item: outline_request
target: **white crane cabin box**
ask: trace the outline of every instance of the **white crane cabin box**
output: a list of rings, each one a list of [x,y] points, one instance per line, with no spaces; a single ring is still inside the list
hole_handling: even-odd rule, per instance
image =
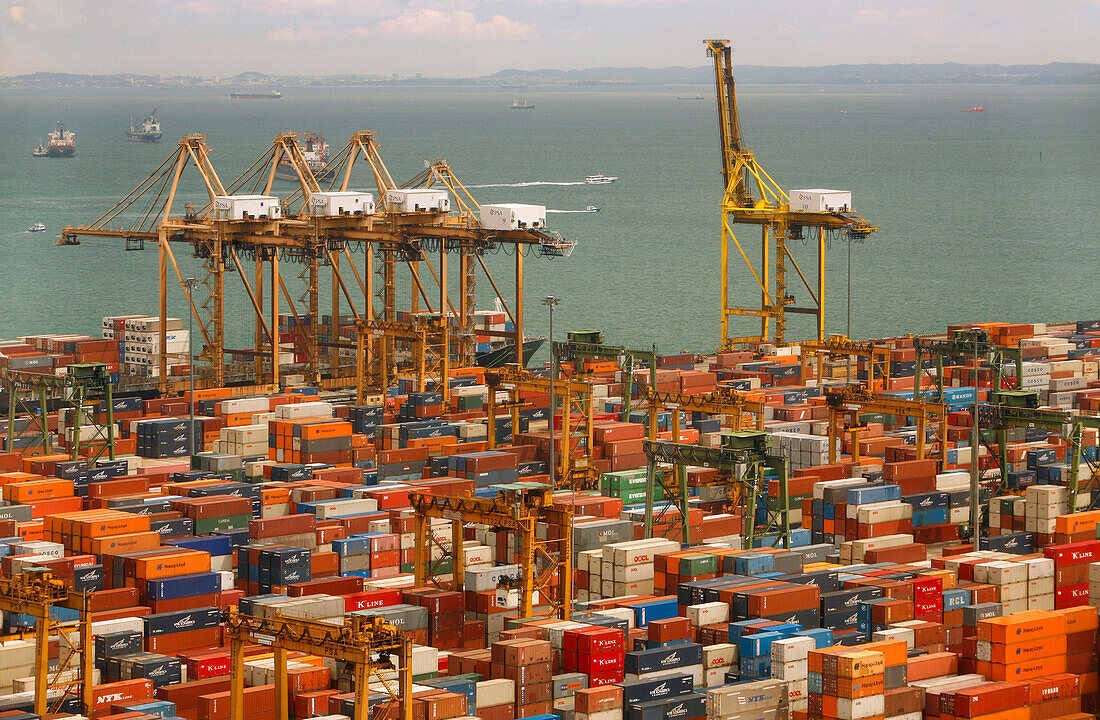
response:
[[[375,211],[375,204],[373,194],[359,191],[332,191],[330,192],[316,192],[311,194],[309,204],[309,214],[315,216],[374,215]]]
[[[446,190],[424,189],[393,189],[387,191],[385,197],[389,211],[408,212],[450,212],[450,199]]]
[[[481,206],[480,219],[482,227],[489,230],[501,230],[536,229],[546,227],[546,207],[537,205],[508,203],[506,204],[489,204]]]
[[[216,220],[276,220],[281,219],[281,211],[280,200],[277,196],[254,195],[232,195],[230,196],[215,196],[213,200],[214,216]]]
[[[797,189],[789,191],[790,207],[791,211],[816,212],[849,212],[852,208],[852,193],[848,191],[825,189]]]

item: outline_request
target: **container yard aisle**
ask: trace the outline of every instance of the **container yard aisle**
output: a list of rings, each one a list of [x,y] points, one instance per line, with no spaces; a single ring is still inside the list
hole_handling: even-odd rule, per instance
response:
[[[600,358],[593,333],[571,334],[551,405],[545,368],[528,374],[455,368],[447,378],[403,379],[366,405],[290,381],[277,393],[235,396],[233,388],[210,388],[172,397],[113,396],[84,382],[126,349],[127,338],[35,335],[0,343],[5,416],[0,464],[0,600],[4,603],[0,709],[7,717],[184,718],[191,720],[346,717],[404,720],[658,720],[1073,719],[1093,718],[1098,706],[1098,614],[1100,603],[1100,514],[1096,481],[1100,419],[1100,320],[1061,325],[986,323],[952,326],[935,339],[897,336],[874,341],[881,355],[857,359],[810,344],[703,355],[653,355],[653,367]],[[750,469],[649,463],[671,449],[680,463],[714,449],[760,461]],[[965,361],[929,355],[929,348],[979,339],[988,352]],[[746,536],[783,516],[791,528],[749,544]],[[89,393],[78,410],[62,396],[77,385]],[[549,487],[552,448],[561,486]]]

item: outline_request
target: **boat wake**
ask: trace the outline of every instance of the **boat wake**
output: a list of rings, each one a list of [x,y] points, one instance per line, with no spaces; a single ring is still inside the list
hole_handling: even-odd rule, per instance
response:
[[[516,187],[545,186],[566,186],[583,185],[588,184],[585,180],[577,181],[558,182],[552,181],[531,181],[515,183],[476,184],[466,186],[470,188],[493,188]]]
[[[571,214],[584,214],[596,212],[599,210],[591,209],[547,209],[546,212],[548,213]]]

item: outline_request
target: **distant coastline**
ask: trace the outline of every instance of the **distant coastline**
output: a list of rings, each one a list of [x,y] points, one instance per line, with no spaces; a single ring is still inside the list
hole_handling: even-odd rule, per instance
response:
[[[458,86],[613,86],[636,85],[709,85],[713,83],[712,67],[630,68],[600,67],[569,71],[548,69],[528,70],[507,69],[485,76],[470,78],[335,75],[317,76],[281,76],[250,72],[228,77],[172,76],[128,74],[92,75],[42,72],[0,77],[0,88],[110,88],[114,87],[177,88],[210,87],[252,92],[301,87],[337,87],[445,85]],[[1055,62],[1042,65],[943,64],[876,64],[793,67],[746,65],[735,68],[738,82],[748,84],[792,84],[851,85],[874,84],[1017,84],[1040,85],[1100,84],[1100,64]]]

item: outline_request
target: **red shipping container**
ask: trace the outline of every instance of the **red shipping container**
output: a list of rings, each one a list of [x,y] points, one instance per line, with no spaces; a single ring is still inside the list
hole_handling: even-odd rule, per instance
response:
[[[92,705],[96,712],[108,708],[111,704],[132,701],[140,701],[153,698],[153,684],[151,680],[145,679],[136,679],[98,685],[93,687]]]

